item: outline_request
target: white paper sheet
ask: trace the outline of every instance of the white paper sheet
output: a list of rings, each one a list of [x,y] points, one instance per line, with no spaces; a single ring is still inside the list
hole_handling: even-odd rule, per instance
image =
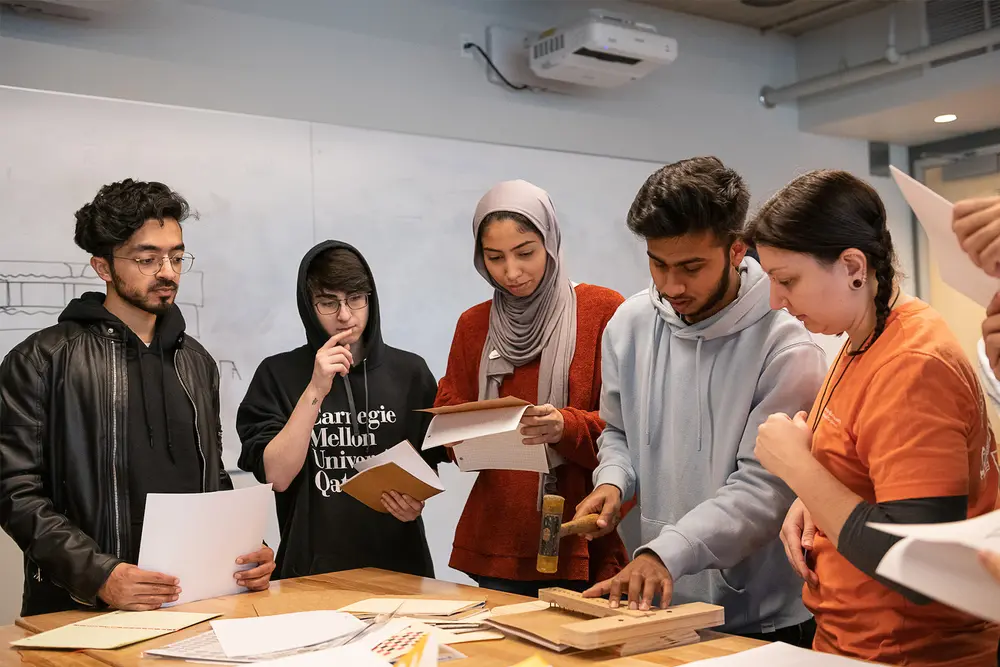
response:
[[[858,667],[862,665],[881,664],[860,661],[792,646],[781,642],[776,642],[767,645],[721,657],[696,661],[689,664],[707,667]]]
[[[461,471],[468,472],[492,469],[547,473],[554,467],[564,462],[551,447],[544,445],[524,445],[520,429],[520,422],[529,405],[514,406],[434,415],[422,445],[423,450],[456,442],[462,443],[453,447],[456,463]]]
[[[988,276],[974,264],[962,248],[952,229],[953,204],[924,185],[890,165],[891,174],[927,235],[943,280],[950,286],[985,307],[989,305],[995,293],[1000,290],[1000,281]]]
[[[992,512],[969,520],[942,524],[925,524],[907,525],[868,523],[870,527],[905,538],[889,549],[875,571],[880,575],[934,599],[981,618],[1000,622],[1000,584],[994,580],[978,561],[978,551],[984,550],[1000,552],[1000,512]]]
[[[520,444],[520,437],[517,433],[520,421],[524,413],[531,406],[522,405],[510,407],[436,415],[429,426],[422,446],[424,450],[460,441],[470,441],[474,439],[497,434],[511,434],[516,437],[516,442]]]
[[[355,469],[360,472],[382,465],[394,463],[402,469],[426,484],[436,489],[443,491],[444,487],[440,480],[433,470],[420,456],[408,441],[404,441],[373,457],[356,462]]]
[[[236,565],[236,559],[240,556],[255,552],[261,548],[272,497],[271,484],[233,490],[199,494],[148,494],[146,504],[138,565],[141,569],[160,572],[177,577],[182,591],[177,604],[242,592],[246,590],[237,584],[234,575],[238,570],[253,568],[254,564]]]
[[[260,617],[215,620],[211,624],[224,653],[229,657],[242,657],[290,650],[319,644],[360,631],[366,624],[349,614],[335,611],[324,610],[291,613]]]
[[[367,667],[392,667],[389,662],[362,648],[350,645],[341,647],[301,654],[269,661],[259,662],[254,664],[270,667]]]

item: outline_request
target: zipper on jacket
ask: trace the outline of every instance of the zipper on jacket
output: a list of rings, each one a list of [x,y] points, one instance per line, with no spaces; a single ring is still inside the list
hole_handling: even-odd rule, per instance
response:
[[[203,475],[202,486],[202,492],[207,492],[207,461],[202,446],[202,442],[200,434],[198,412],[197,406],[181,375],[179,359],[182,356],[175,351],[174,358],[174,367],[178,380],[190,402],[194,412],[194,421],[196,440],[197,445],[202,464]]]
[[[111,340],[109,344],[111,349],[110,355],[112,363],[111,383],[112,403],[111,409],[112,413],[112,446],[111,465],[115,518],[115,555],[121,559],[121,530],[120,507],[117,466],[118,430],[117,421],[119,405],[118,386],[118,353],[115,341]],[[109,328],[108,333],[114,335],[114,329]]]

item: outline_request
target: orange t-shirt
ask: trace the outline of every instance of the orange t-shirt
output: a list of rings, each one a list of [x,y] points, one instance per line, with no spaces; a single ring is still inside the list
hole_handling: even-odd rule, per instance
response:
[[[841,482],[869,503],[928,497],[968,495],[968,518],[992,511],[997,505],[998,483],[994,438],[989,426],[984,397],[971,364],[942,318],[925,303],[915,300],[898,307],[888,318],[885,330],[869,350],[853,358],[844,353],[831,371],[810,416],[810,425],[815,425],[818,411],[823,410],[813,437],[812,451],[817,460]],[[817,627],[814,649],[894,665],[996,666],[1000,627],[938,603],[917,605],[857,569],[820,533],[808,558],[820,582],[816,588],[804,586],[803,601],[815,616]]]

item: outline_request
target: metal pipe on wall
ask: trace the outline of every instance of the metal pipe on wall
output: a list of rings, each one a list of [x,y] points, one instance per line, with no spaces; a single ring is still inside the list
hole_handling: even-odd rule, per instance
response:
[[[768,108],[804,97],[832,90],[894,72],[921,65],[937,60],[951,57],[1000,43],[1000,26],[935,45],[917,49],[901,54],[895,63],[885,58],[830,74],[823,75],[778,88],[766,86],[761,89],[759,97],[760,104]]]

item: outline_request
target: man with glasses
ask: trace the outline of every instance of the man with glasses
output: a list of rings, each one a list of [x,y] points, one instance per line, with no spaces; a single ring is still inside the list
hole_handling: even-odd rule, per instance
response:
[[[0,522],[24,552],[25,582],[21,612],[23,616],[84,607],[148,610],[176,600],[183,582],[161,573],[136,568],[147,493],[197,493],[233,488],[222,462],[218,367],[202,346],[184,333],[186,323],[174,301],[182,273],[190,269],[194,259],[185,249],[180,225],[188,215],[188,202],[163,184],[127,180],[102,187],[94,200],[76,212],[75,242],[91,255],[90,266],[107,285],[106,294],[92,291],[70,301],[55,325],[31,335],[9,353],[0,366]],[[238,560],[254,566],[233,576],[249,590],[266,589],[274,566],[272,550],[263,548]]]
[[[278,577],[285,578],[363,567],[374,567],[432,577],[433,568],[420,514],[424,503],[389,488],[382,497],[378,512],[342,492],[344,483],[355,474],[356,464],[406,440],[419,449],[431,416],[416,410],[432,407],[436,392],[435,380],[422,357],[384,344],[380,327],[379,301],[371,271],[361,253],[345,243],[329,240],[311,249],[300,263],[296,301],[306,335],[306,345],[265,359],[257,370],[237,415],[237,429],[243,444],[239,467],[274,487],[281,540],[276,560]],[[446,454],[435,450],[421,454],[433,466]]]

